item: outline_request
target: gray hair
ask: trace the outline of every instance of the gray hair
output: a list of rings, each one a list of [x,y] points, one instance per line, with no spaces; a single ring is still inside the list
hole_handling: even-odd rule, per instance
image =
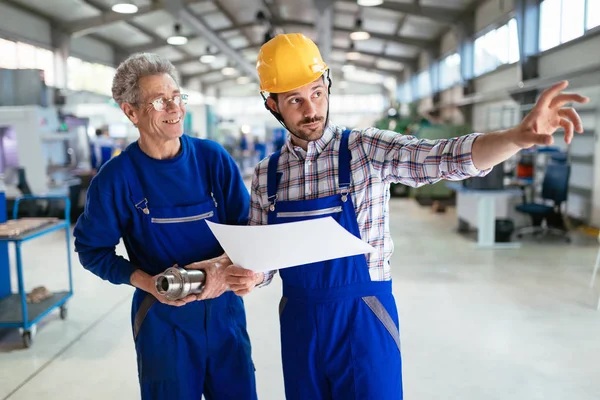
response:
[[[137,53],[130,56],[119,65],[114,76],[112,86],[112,91],[113,99],[120,105],[124,103],[137,104],[141,101],[141,91],[138,82],[141,77],[160,74],[169,74],[177,83],[177,71],[171,62],[153,53]]]

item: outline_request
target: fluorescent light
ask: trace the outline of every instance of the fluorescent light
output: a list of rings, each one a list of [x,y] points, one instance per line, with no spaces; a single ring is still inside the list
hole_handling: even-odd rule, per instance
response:
[[[133,14],[137,12],[139,8],[135,5],[130,3],[119,3],[112,6],[112,11],[117,12],[115,13],[129,14]]]
[[[237,78],[236,82],[239,84],[246,84],[250,82],[250,78],[246,76],[241,76]]]
[[[184,36],[176,35],[177,36],[172,36],[167,39],[167,43],[171,45],[183,45],[187,43],[188,39]]]
[[[365,31],[357,31],[350,33],[350,39],[355,41],[366,40],[370,39],[370,37],[371,37],[369,33]]]
[[[342,71],[347,72],[353,71],[357,68],[353,65],[349,64],[346,64],[342,66]]]
[[[200,62],[208,64],[214,62],[216,58],[216,56],[212,54],[205,54],[200,57]]]
[[[356,60],[360,59],[360,53],[355,51],[351,51],[347,53],[346,54],[346,58],[349,60]]]
[[[383,0],[357,0],[357,4],[360,6],[368,7],[371,6],[377,6],[382,4],[383,2]]]
[[[224,67],[221,71],[223,75],[229,76],[234,74],[237,72],[235,68],[231,67]]]

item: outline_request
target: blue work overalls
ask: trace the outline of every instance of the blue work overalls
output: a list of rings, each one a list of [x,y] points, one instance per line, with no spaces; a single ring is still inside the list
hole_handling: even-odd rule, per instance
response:
[[[282,354],[286,399],[398,400],[403,398],[398,316],[390,281],[371,281],[365,256],[359,255],[280,270],[283,287],[283,296],[279,307]],[[330,216],[350,232],[360,238],[360,233],[351,196],[350,152],[348,148],[349,131],[344,131],[340,145],[338,171],[339,193],[322,198],[293,201],[277,201],[277,188],[280,175],[277,171],[279,151],[271,156],[268,167],[269,225]]]
[[[252,400],[257,399],[250,343],[246,328],[245,310],[242,300],[232,292],[227,292],[215,299],[194,302],[178,307],[162,304],[151,295],[137,288],[134,292],[131,317],[137,357],[138,369],[142,400],[201,400],[203,393],[207,400],[218,399],[227,400],[231,399]],[[127,150],[122,153],[125,160],[123,171],[126,175],[131,194],[131,200],[136,207],[137,215],[133,222],[136,226],[134,231],[143,232],[143,237],[125,237],[124,241],[131,259],[131,240],[142,242],[145,250],[144,260],[156,260],[152,265],[137,265],[151,275],[155,275],[176,264],[183,267],[191,263],[219,256],[224,252],[204,221],[224,222],[219,220],[216,201],[209,190],[206,194],[205,200],[199,204],[168,208],[152,207],[152,199],[149,194],[142,193],[142,188]]]

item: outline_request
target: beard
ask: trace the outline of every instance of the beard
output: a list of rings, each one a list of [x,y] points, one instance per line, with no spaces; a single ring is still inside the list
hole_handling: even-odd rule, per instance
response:
[[[314,141],[319,139],[323,134],[324,130],[326,126],[326,118],[321,116],[310,118],[306,118],[301,121],[292,128],[294,129],[289,129],[292,134],[301,139],[305,141]]]

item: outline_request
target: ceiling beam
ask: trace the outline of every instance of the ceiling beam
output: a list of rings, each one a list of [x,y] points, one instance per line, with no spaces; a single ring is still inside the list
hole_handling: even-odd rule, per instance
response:
[[[372,38],[380,39],[405,45],[417,47],[422,49],[432,47],[435,45],[435,41],[415,38],[405,37],[393,35],[370,32]],[[279,26],[283,25],[292,26],[309,27],[313,28],[315,24],[299,20],[283,20],[276,22]],[[334,26],[334,31],[349,34],[353,32],[353,29],[338,26]]]
[[[192,62],[199,62],[199,60],[200,56],[195,56],[194,55],[175,61],[172,62],[175,67],[186,64]],[[257,49],[260,47],[257,45],[249,45],[249,46],[238,48],[234,48],[235,51],[240,53],[247,50]],[[218,52],[217,52],[212,54],[217,55],[222,54]]]
[[[375,7],[382,10],[387,10],[401,13],[416,16],[427,18],[440,23],[449,24],[453,23],[461,14],[463,10],[454,9],[446,7],[423,6],[418,3],[399,3],[391,1],[385,1],[380,5]],[[336,0],[342,2],[350,2],[356,4],[356,0]]]
[[[396,70],[384,69],[375,67],[374,68],[372,64],[358,61],[346,61],[343,65],[352,65],[366,71],[379,73],[383,75],[397,77],[401,76],[402,71]],[[341,70],[342,65],[338,64],[333,64],[332,68],[335,70]]]
[[[132,20],[137,17],[151,13],[155,11],[164,9],[162,2],[157,1],[153,1],[150,5],[139,7],[138,12],[134,14],[124,14],[116,13],[110,10],[104,10],[101,15],[79,20],[71,21],[62,25],[63,30],[76,37],[89,34],[109,24],[122,21],[126,22]],[[185,0],[186,4],[191,4],[203,2],[209,2],[209,0]]]
[[[153,43],[161,43],[159,47],[163,46],[168,45],[167,41],[161,37],[155,32],[145,27],[139,23],[132,20],[127,20],[129,21],[124,21],[125,23],[141,32],[145,35],[153,39]],[[87,4],[95,8],[100,11],[104,12],[108,12],[108,7],[97,0],[82,0]],[[174,46],[178,52],[186,56],[191,56],[191,54],[183,49],[184,48]],[[153,1],[152,6],[158,3]]]
[[[218,11],[224,15],[225,15],[225,17],[229,19],[230,23],[234,26],[240,25],[239,24],[239,22],[235,16],[228,10],[223,5],[220,0],[213,0],[213,2]],[[253,38],[247,33],[245,29],[240,29],[240,30],[242,34],[246,39],[248,41],[249,45],[253,45]]]
[[[238,52],[234,49],[202,20],[192,13],[188,6],[185,5],[182,0],[169,0],[165,5],[167,10],[174,18],[186,23],[200,35],[204,37],[221,51],[242,70],[243,73],[248,75],[251,79],[255,80],[259,79],[256,71],[254,63],[249,62]]]
[[[392,56],[381,53],[365,51],[358,50],[355,47],[353,51],[366,55],[378,58],[383,58],[390,61],[398,62],[404,64],[410,64],[415,62],[416,58]],[[333,49],[334,51],[347,52],[351,50],[348,48],[338,46],[334,46]]]
[[[129,48],[131,53],[142,52],[147,52],[157,48],[159,48],[169,44],[165,40],[161,38],[160,40],[154,40],[149,43]],[[222,28],[213,30],[214,33],[219,34],[235,30],[239,30],[256,26],[256,23],[253,22],[249,23],[245,23]],[[189,42],[197,38],[203,37],[203,35],[188,35],[187,37]],[[194,17],[198,18],[193,13]]]

